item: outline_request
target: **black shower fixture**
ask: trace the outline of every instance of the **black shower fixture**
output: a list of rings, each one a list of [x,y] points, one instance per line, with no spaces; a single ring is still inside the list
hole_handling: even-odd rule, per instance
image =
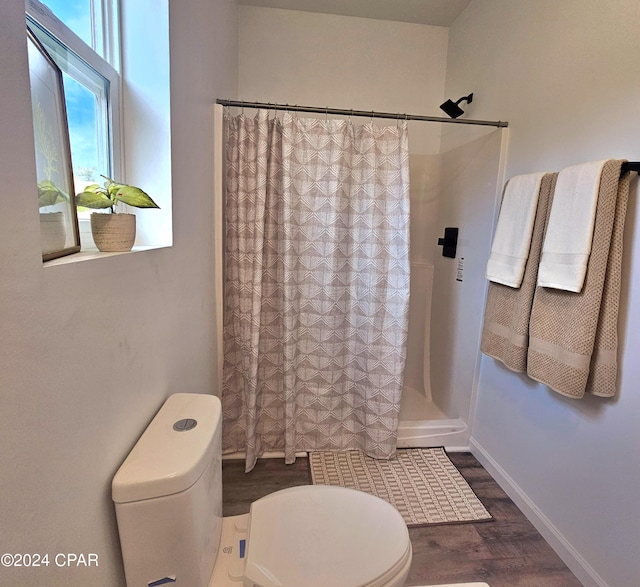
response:
[[[473,99],[473,93],[471,93],[467,96],[462,97],[455,102],[449,99],[439,106],[448,116],[452,118],[456,118],[463,114],[464,112],[460,106],[459,107],[460,102],[466,101],[469,105]]]

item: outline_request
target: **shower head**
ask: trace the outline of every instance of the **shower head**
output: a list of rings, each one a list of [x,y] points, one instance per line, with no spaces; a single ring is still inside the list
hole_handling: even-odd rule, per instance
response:
[[[473,92],[467,96],[462,97],[455,102],[449,99],[439,106],[448,116],[452,118],[456,118],[463,114],[464,112],[460,106],[459,107],[460,102],[466,101],[467,103],[471,103],[473,99]]]

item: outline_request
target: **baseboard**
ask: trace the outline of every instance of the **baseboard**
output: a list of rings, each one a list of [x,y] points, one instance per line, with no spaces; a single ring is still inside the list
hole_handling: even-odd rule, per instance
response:
[[[610,587],[596,572],[528,496],[477,441],[472,437],[469,441],[471,452],[491,475],[559,556],[575,576],[583,583],[584,587]]]

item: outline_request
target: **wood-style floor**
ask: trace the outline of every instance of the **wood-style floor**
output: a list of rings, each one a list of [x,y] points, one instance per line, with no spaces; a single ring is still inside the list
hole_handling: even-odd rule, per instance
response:
[[[492,587],[582,587],[580,583],[526,518],[473,456],[469,453],[453,453],[449,456],[494,518],[492,522],[458,524],[415,528],[410,529],[413,552],[412,565],[406,585],[411,586],[478,581],[485,581]],[[223,462],[223,482],[224,516],[248,513],[250,503],[265,495],[284,488],[312,483],[307,458],[298,458],[295,464],[286,466],[282,459],[261,459],[251,473],[244,474],[244,461],[227,460]]]

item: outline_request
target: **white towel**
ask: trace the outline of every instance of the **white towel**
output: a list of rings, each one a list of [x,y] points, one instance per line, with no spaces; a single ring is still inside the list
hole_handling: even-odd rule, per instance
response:
[[[577,293],[582,290],[591,248],[601,175],[606,159],[573,166],[563,169],[559,174],[557,181],[544,242],[538,274],[538,285]]]
[[[518,175],[511,178],[506,185],[486,272],[486,276],[488,280],[515,288],[519,288],[522,282],[531,242],[541,183],[544,173],[534,173],[532,174]]]

